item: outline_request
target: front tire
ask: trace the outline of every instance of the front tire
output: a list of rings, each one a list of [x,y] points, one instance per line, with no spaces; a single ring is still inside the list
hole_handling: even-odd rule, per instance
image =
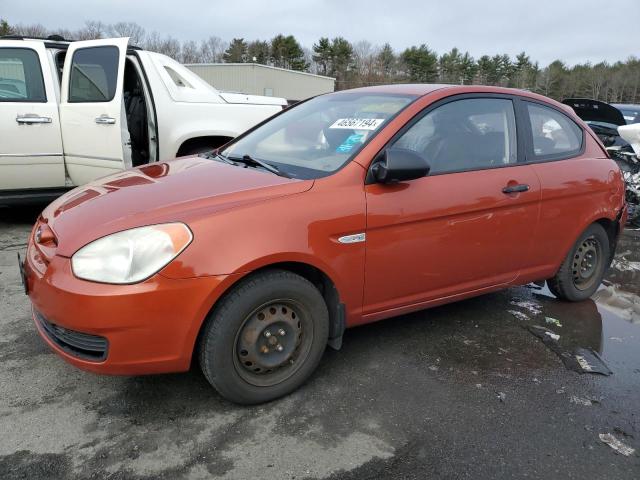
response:
[[[317,288],[306,279],[289,271],[279,270],[267,270],[253,275],[242,281],[222,299],[209,316],[200,337],[199,350],[199,361],[205,377],[223,397],[240,404],[255,404],[269,401],[290,393],[304,383],[317,367],[327,344],[329,319],[326,303]]]
[[[610,251],[611,247],[608,235],[602,226],[596,223],[589,226],[580,236],[563,262],[555,276],[546,282],[550,290],[557,298],[575,302],[587,299],[595,292],[601,283],[611,258]]]

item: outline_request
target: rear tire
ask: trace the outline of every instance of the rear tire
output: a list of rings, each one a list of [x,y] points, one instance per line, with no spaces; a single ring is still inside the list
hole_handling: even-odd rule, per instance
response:
[[[238,404],[255,404],[269,401],[287,394],[301,386],[315,370],[324,352],[328,337],[329,317],[326,303],[317,288],[306,279],[289,271],[279,270],[268,270],[248,277],[231,290],[214,309],[206,321],[199,343],[199,361],[204,375],[214,388],[225,398]]]
[[[556,297],[564,300],[576,302],[589,298],[597,289],[601,283],[611,258],[610,251],[611,247],[608,235],[601,225],[594,223],[587,228],[580,236],[568,254],[555,276],[546,282],[550,290]]]

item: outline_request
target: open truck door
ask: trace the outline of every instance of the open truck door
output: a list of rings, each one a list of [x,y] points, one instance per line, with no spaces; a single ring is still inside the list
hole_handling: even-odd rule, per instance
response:
[[[124,70],[128,38],[117,38],[75,42],[71,43],[66,55],[62,78],[60,113],[61,126],[67,172],[74,184],[81,185],[97,178],[122,170],[126,167],[125,159],[131,154],[125,150],[130,147],[123,140],[123,134],[127,129],[123,106],[123,92]]]
[[[9,191],[26,191],[30,197],[37,198],[48,193],[65,186],[65,177],[57,100],[52,76],[50,73],[45,46],[42,42],[26,40],[3,40],[0,45],[0,198]]]

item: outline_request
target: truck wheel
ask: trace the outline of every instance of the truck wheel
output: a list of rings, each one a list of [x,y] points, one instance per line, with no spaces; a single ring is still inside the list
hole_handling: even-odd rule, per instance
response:
[[[580,236],[563,262],[556,275],[546,282],[550,290],[557,298],[570,301],[581,301],[590,297],[597,289],[601,283],[610,258],[610,243],[607,233],[601,225],[592,223]]]
[[[199,341],[199,361],[204,375],[223,397],[240,404],[255,404],[272,400],[289,393],[303,384],[317,367],[327,344],[329,319],[326,303],[317,288],[305,278],[285,270],[268,270],[251,276],[244,280],[225,296],[209,315]]]

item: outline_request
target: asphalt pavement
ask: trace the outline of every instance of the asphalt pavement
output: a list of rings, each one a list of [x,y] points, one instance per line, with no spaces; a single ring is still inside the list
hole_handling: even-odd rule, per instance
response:
[[[39,209],[35,208],[0,209],[0,479],[324,479],[533,478],[556,479],[640,479],[640,231],[625,231],[608,278],[592,300],[574,304],[558,301],[545,289],[532,284],[348,330],[341,351],[327,350],[319,369],[303,388],[284,398],[258,407],[239,407],[220,398],[195,367],[189,373],[138,377],[98,376],[75,369],[53,354],[40,339],[30,317],[29,303],[20,284],[15,252],[24,253],[26,238]],[[575,368],[567,360],[585,351],[596,353]],[[611,376],[587,372],[598,361],[612,372]],[[550,331],[546,340],[532,333],[534,325]]]

